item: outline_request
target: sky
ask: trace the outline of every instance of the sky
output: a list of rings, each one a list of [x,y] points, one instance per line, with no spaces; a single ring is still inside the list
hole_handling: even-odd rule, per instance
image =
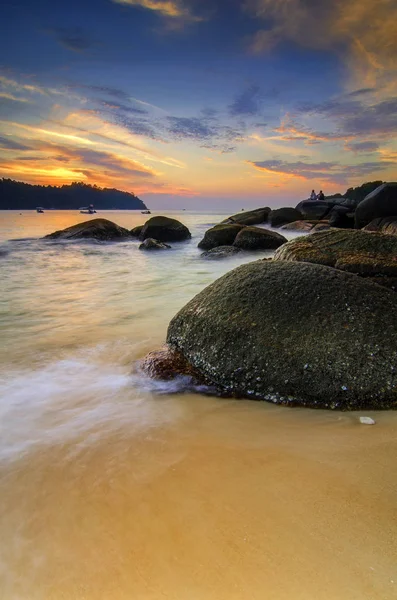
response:
[[[328,195],[371,180],[397,181],[397,0],[174,0],[38,0],[4,0],[0,30],[0,176],[30,183],[61,185],[77,181],[134,192],[152,208],[211,209],[290,205],[308,197],[313,188]]]

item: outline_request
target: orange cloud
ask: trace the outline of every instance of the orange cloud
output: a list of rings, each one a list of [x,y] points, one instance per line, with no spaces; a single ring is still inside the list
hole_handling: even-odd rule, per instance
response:
[[[271,22],[274,26],[256,32],[252,44],[253,50],[257,52],[267,50],[283,40],[290,40],[302,46],[318,49],[330,49],[340,54],[349,69],[349,83],[352,88],[369,86],[386,85],[395,89],[397,85],[397,4],[395,0],[336,0],[328,2],[309,2],[305,0],[246,0],[246,7],[259,17]]]

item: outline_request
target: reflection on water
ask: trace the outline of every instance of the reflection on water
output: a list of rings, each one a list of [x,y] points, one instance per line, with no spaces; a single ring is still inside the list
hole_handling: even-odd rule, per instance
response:
[[[174,246],[172,251],[152,254],[140,252],[136,241],[117,244],[51,243],[38,240],[40,236],[80,221],[80,214],[53,211],[43,215],[2,213],[0,235],[2,288],[0,298],[1,357],[0,386],[0,598],[7,600],[83,599],[88,600],[229,599],[387,600],[396,598],[396,486],[397,414],[370,413],[377,421],[375,428],[358,425],[358,414],[289,409],[258,403],[176,393],[177,389],[143,379],[133,368],[136,360],[163,342],[169,318],[197,292],[228,270],[258,255],[237,256],[225,261],[203,261],[196,246],[205,229],[225,216],[182,213],[194,240]],[[145,220],[140,214],[122,212],[105,216],[130,229]]]

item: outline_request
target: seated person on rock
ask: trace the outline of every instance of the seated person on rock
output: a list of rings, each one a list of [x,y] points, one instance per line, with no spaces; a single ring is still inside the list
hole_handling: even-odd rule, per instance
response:
[[[313,189],[310,195],[309,200],[313,201],[317,200],[317,195],[314,189]]]
[[[325,198],[324,194],[322,190],[321,189],[317,197],[317,200],[322,201],[326,200],[325,199]]]

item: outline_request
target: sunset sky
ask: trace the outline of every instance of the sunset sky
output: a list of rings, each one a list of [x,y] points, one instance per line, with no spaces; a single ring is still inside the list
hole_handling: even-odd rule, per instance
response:
[[[294,204],[308,196],[312,188],[330,194],[372,179],[397,180],[397,0],[164,0],[81,0],[57,1],[5,0],[0,21],[0,176],[32,183],[60,184],[78,181],[135,192],[152,208],[210,208]]]

